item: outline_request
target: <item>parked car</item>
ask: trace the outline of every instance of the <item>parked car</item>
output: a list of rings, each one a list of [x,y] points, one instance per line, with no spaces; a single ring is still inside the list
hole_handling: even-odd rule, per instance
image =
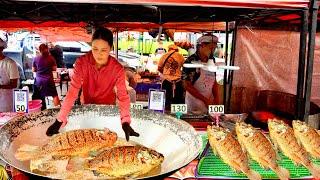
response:
[[[63,52],[63,60],[66,67],[67,68],[73,68],[73,65],[76,59],[87,52],[91,50],[91,46],[88,43],[80,41],[59,41],[54,43],[55,45],[59,45],[62,48]]]

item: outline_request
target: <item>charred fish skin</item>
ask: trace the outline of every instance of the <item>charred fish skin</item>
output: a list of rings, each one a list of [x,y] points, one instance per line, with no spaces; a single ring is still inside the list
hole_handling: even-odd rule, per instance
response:
[[[317,131],[313,128],[309,126],[304,122],[297,120],[295,120],[292,122],[294,134],[298,141],[312,157],[316,159],[320,159],[320,136]]]
[[[16,159],[23,161],[28,160],[40,158],[43,156],[51,155],[52,156],[59,156],[63,157],[77,155],[86,155],[90,151],[99,149],[105,147],[110,147],[116,142],[117,138],[117,134],[107,129],[102,130],[96,129],[78,129],[57,134],[53,136],[49,139],[48,143],[39,148],[34,147],[30,146],[24,146],[18,149],[18,151],[15,155]]]
[[[247,155],[243,152],[241,147],[239,143],[228,130],[221,127],[213,126],[207,126],[207,130],[209,142],[210,145],[216,154],[218,154],[224,162],[237,172],[242,172],[247,175],[249,179],[261,179],[261,175],[256,172],[250,169],[248,162]]]
[[[93,159],[88,161],[86,165],[87,169],[96,171],[105,175],[118,178],[123,177],[130,177],[134,178],[147,173],[153,169],[161,165],[165,157],[160,153],[159,153],[154,150],[141,146],[120,146],[118,147],[111,148],[102,152]]]
[[[270,136],[274,144],[276,144],[283,153],[296,164],[299,164],[305,166],[315,178],[319,178],[320,176],[320,168],[319,166],[312,163],[305,149],[300,145],[295,137],[293,130],[290,126],[286,124],[282,121],[277,119],[270,119],[268,120],[268,124],[270,135]]]
[[[257,161],[260,165],[261,166],[266,169],[272,169],[278,176],[282,180],[290,178],[290,174],[288,170],[279,166],[276,161],[277,161],[277,155],[271,143],[267,138],[261,131],[256,129],[249,124],[247,124],[244,122],[237,122],[236,125],[236,133],[239,141],[244,150],[248,153],[253,160]]]
[[[57,152],[67,150],[74,150],[75,152],[80,151],[88,151],[93,150],[97,148],[109,146],[111,146],[116,142],[117,138],[117,134],[107,129],[103,130],[95,129],[78,129],[80,130],[75,130],[55,135],[50,139],[49,143],[42,147],[42,151],[47,152]]]

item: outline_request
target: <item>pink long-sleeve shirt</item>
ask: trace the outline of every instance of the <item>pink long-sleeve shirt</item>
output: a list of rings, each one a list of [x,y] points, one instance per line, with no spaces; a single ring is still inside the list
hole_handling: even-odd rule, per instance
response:
[[[121,123],[127,122],[130,123],[131,121],[129,109],[130,109],[130,101],[129,96],[126,89],[125,82],[125,72],[123,67],[114,57],[110,56],[109,57],[107,64],[99,69],[95,65],[95,61],[91,51],[76,60],[74,71],[74,74],[71,79],[71,84],[63,103],[60,111],[57,117],[60,121],[65,121],[76,99],[77,99],[80,88],[82,87],[84,100],[84,104],[115,104],[117,98],[119,103],[119,107],[121,120]],[[115,87],[116,87],[117,94],[115,92]]]

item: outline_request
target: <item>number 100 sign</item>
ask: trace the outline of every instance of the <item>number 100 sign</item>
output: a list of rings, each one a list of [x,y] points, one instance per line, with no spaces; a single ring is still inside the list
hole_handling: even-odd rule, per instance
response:
[[[28,90],[14,89],[13,92],[13,111],[16,112],[23,112],[28,113],[28,92],[29,94]]]
[[[209,105],[208,111],[210,111],[207,113],[212,114],[224,114],[224,105]]]

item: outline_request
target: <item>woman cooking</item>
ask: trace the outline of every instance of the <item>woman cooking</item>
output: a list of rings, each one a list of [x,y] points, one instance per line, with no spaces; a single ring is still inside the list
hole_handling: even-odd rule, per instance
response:
[[[131,119],[129,110],[130,108],[130,100],[126,89],[125,80],[125,72],[123,66],[113,57],[109,55],[113,44],[113,35],[111,31],[105,28],[98,28],[94,33],[92,37],[92,51],[90,51],[86,54],[82,56],[75,62],[74,73],[71,79],[71,86],[65,98],[60,111],[54,124],[49,127],[47,131],[47,135],[50,136],[57,133],[60,127],[64,127],[67,123],[67,117],[76,99],[77,99],[80,88],[83,90],[84,104],[115,104],[117,98],[119,105],[120,115],[122,127],[125,133],[127,141],[129,140],[129,136],[140,136],[130,126]]]

